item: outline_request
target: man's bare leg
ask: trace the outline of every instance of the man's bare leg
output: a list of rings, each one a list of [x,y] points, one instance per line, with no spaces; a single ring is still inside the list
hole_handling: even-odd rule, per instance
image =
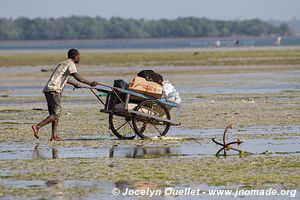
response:
[[[41,122],[36,125],[33,125],[32,127],[34,134],[35,138],[38,139],[39,139],[39,129],[48,124],[56,120],[57,118],[57,116],[55,115],[50,115]]]
[[[58,118],[52,122],[52,135],[50,141],[62,141],[64,140],[57,135],[57,131],[59,119]]]
[[[36,125],[32,125],[32,129],[34,133],[34,137],[37,139],[39,139],[39,134],[38,130],[39,132],[39,127]]]

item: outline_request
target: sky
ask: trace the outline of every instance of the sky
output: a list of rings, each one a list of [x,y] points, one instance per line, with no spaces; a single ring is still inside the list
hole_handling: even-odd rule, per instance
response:
[[[127,18],[142,19],[162,19],[160,18],[172,19],[189,16],[198,17],[206,17],[212,19],[234,20],[239,19],[239,20],[257,18],[267,20],[271,19],[285,21],[295,18],[300,19],[300,0],[46,0],[0,0],[0,18],[9,18],[26,17],[33,18],[37,17],[48,18],[52,17],[55,18],[64,16],[65,17],[74,15],[79,16],[89,16],[93,17],[98,16],[108,18],[113,16]]]

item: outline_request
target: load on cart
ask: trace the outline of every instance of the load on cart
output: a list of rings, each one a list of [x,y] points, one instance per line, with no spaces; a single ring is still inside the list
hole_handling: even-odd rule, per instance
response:
[[[101,112],[109,114],[109,128],[119,139],[134,139],[137,135],[143,138],[159,136],[163,136],[167,134],[171,125],[179,125],[178,120],[181,100],[172,83],[168,81],[163,81],[163,77],[151,70],[143,70],[137,74],[137,75],[133,80],[128,83],[122,80],[115,80],[113,87],[105,85],[100,85],[93,88],[89,88],[104,106],[105,107],[99,111]],[[97,91],[106,94],[106,99],[103,101]],[[171,111],[175,112],[174,115]]]

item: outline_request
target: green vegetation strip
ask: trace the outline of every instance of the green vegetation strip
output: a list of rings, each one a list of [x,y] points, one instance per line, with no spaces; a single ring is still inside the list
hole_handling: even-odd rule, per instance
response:
[[[113,182],[125,181],[129,182],[140,181],[150,181],[162,186],[166,185],[189,184],[230,185],[245,185],[253,187],[261,187],[271,184],[279,184],[285,187],[295,188],[300,186],[300,156],[253,156],[238,159],[234,158],[217,158],[213,157],[205,158],[164,158],[142,159],[111,158],[91,159],[68,159],[48,160],[8,161],[2,160],[0,163],[2,169],[16,171],[26,171],[26,173],[21,172],[13,174],[9,179],[22,180],[101,180]]]
[[[228,51],[206,52],[194,52],[163,52],[123,53],[114,53],[104,54],[90,53],[86,54],[82,53],[82,65],[102,65],[121,66],[142,65],[146,66],[161,65],[189,66],[214,65],[230,65],[234,66],[243,65],[277,65],[281,64],[290,65],[300,65],[300,50],[264,51],[263,50],[257,51]],[[53,65],[57,64],[57,62],[66,59],[66,54],[48,54],[30,53],[28,54],[12,55],[8,54],[4,55],[5,54],[0,55],[0,66],[30,66]]]

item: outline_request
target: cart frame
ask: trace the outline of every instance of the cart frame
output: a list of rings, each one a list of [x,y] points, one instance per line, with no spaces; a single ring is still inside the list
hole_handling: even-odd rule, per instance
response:
[[[145,131],[146,127],[151,125],[155,128],[158,133],[157,136],[161,136],[166,135],[171,125],[174,126],[180,126],[179,120],[178,122],[181,107],[180,105],[172,102],[168,102],[162,99],[158,99],[154,97],[136,92],[124,89],[105,85],[101,85],[96,87],[82,87],[90,89],[100,102],[103,104],[104,108],[99,110],[100,112],[109,114],[109,127],[116,136],[121,139],[133,139],[137,134],[142,138],[146,138],[148,137]],[[123,125],[129,125],[134,132],[134,134],[126,135],[114,127],[114,123],[113,119],[117,117],[121,117],[125,120]],[[104,102],[96,92],[96,91],[101,92],[106,94],[106,99]],[[176,108],[175,120],[171,119],[170,110]],[[134,109],[130,109],[129,106],[130,103],[136,103],[137,105]],[[156,126],[162,127],[163,131],[160,131]],[[119,104],[118,108],[115,106]],[[137,124],[142,123],[140,126]]]

